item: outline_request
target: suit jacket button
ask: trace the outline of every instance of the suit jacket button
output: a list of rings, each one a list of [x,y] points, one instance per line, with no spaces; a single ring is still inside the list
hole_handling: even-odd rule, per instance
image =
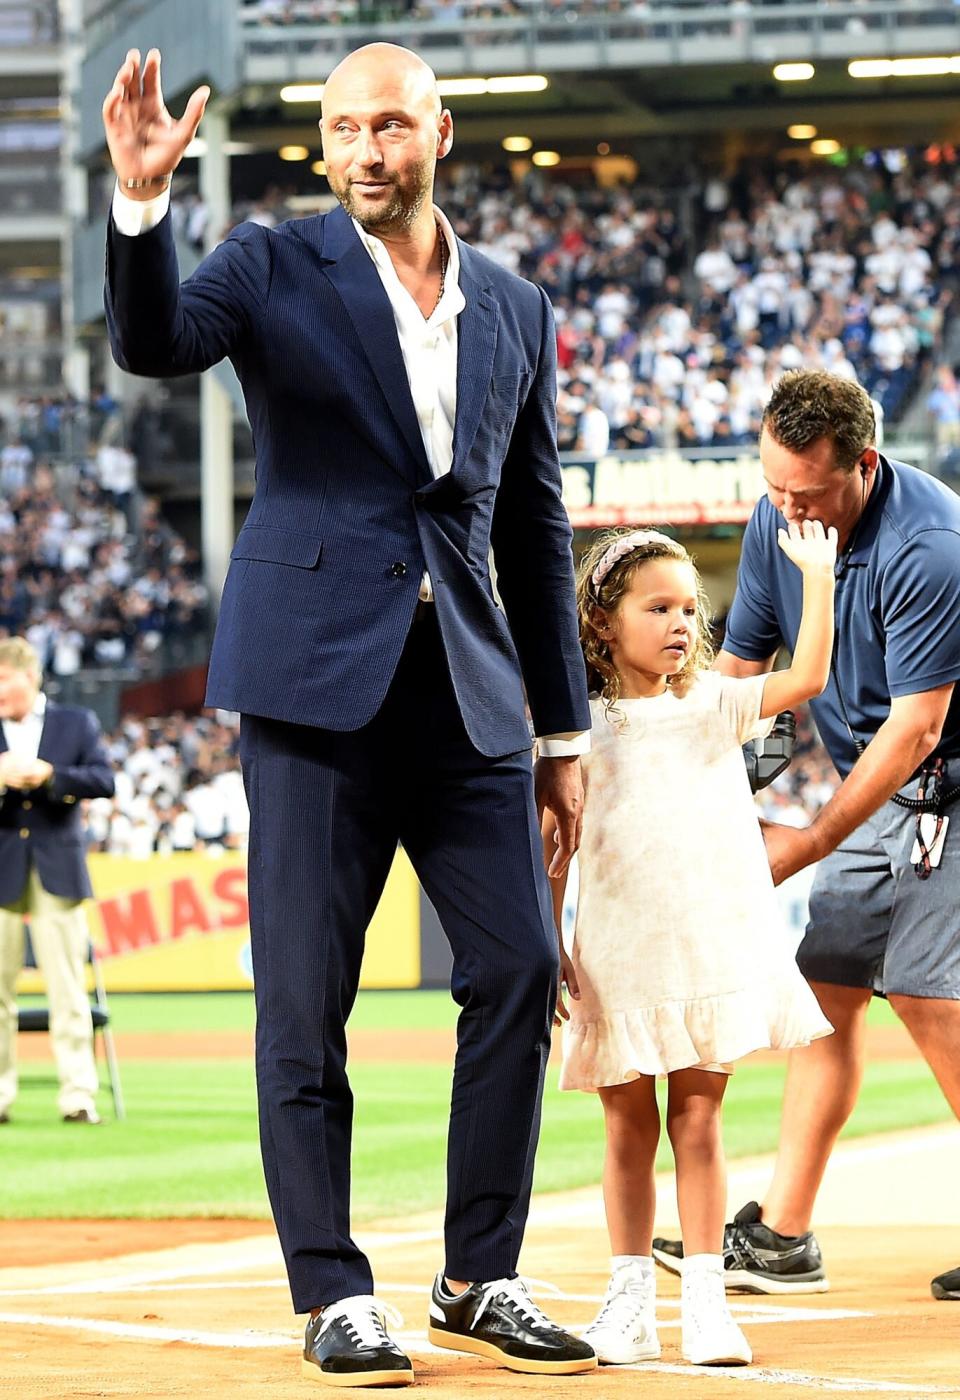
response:
[[[74,804],[77,800],[74,795],[66,795],[63,800],[67,804]]]
[[[23,810],[31,810],[33,805],[31,800],[28,799],[23,801],[22,806]]]
[[[29,828],[24,827],[19,830],[19,835],[20,839],[27,839],[30,835]]]
[[[407,571],[407,567],[405,563],[399,561],[392,564],[390,568],[391,575],[398,578],[404,576]]]

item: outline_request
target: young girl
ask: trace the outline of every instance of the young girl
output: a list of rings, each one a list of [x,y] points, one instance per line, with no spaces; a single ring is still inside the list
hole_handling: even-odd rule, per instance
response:
[[[747,679],[730,679],[712,671],[707,602],[698,573],[683,546],[656,531],[609,531],[593,543],[577,575],[581,635],[593,696],[592,752],[584,758],[585,798],[578,906],[572,960],[561,949],[562,977],[572,998],[569,1014],[559,996],[557,1015],[565,1021],[561,1088],[598,1091],[605,1116],[606,1146],[603,1191],[612,1251],[612,1276],[601,1311],[585,1333],[602,1361],[623,1363],[658,1357],[652,1241],[655,1203],[654,1162],[660,1131],[655,1079],[667,1076],[667,1129],[675,1155],[678,1205],[684,1245],[681,1314],[683,1356],[694,1364],[748,1364],[752,1351],[726,1305],[721,1248],[727,1200],[720,1109],[733,1061],[759,1048],[800,1046],[832,1031],[796,965],[782,923],[740,745],[769,732],[777,713],[821,692],[828,680],[832,643],[836,531],[808,520],[780,531],[778,544],[802,572],[803,616],[791,668]],[[548,812],[544,828],[545,852],[555,850],[555,826]],[[553,889],[558,928],[564,881],[557,880]]]

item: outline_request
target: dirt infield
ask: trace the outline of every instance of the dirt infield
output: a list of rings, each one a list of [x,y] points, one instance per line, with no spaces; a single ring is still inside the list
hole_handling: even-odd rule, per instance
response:
[[[661,1362],[562,1380],[514,1376],[485,1362],[433,1351],[425,1341],[426,1286],[441,1257],[440,1216],[433,1214],[369,1226],[359,1237],[374,1261],[380,1295],[406,1317],[396,1333],[414,1358],[419,1382],[438,1400],[480,1400],[484,1395],[643,1400],[743,1400],[763,1386],[780,1400],[798,1400],[813,1393],[960,1398],[960,1307],[931,1299],[929,1276],[960,1261],[960,1221],[955,1184],[960,1178],[960,1132],[953,1126],[857,1142],[836,1153],[822,1199],[820,1236],[833,1280],[831,1292],[805,1299],[736,1298],[734,1307],[754,1346],[756,1365],[745,1370],[709,1371],[683,1365],[678,1354],[678,1282],[660,1274]],[[84,1400],[93,1396],[145,1400],[219,1393],[233,1400],[277,1400],[322,1393],[298,1376],[299,1323],[291,1315],[279,1251],[273,1234],[261,1224],[222,1221],[112,1222],[0,1224],[0,1391],[33,1400]],[[598,1192],[593,1188],[535,1201],[521,1265],[542,1305],[573,1328],[589,1320],[603,1291],[607,1249]],[[735,1202],[762,1188],[769,1162],[737,1164],[730,1187]],[[671,1182],[662,1181],[659,1218],[666,1229],[673,1218]]]
[[[253,1052],[253,1031],[155,1033],[128,1031],[116,1035],[117,1053],[123,1059],[216,1059],[249,1058]],[[352,1060],[366,1062],[452,1063],[455,1050],[454,1029],[422,1030],[361,1030],[349,1032],[349,1050]],[[867,1055],[870,1060],[916,1058],[919,1053],[903,1025],[896,1024],[868,1027]],[[51,1059],[48,1036],[39,1034],[19,1039],[18,1054],[21,1060],[37,1061]],[[560,1056],[560,1037],[554,1035],[550,1060],[558,1063]],[[775,1052],[762,1052],[751,1057],[751,1062],[783,1057]]]

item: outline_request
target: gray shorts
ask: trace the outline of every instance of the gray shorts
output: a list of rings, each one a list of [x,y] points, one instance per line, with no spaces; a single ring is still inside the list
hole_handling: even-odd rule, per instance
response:
[[[808,924],[796,958],[807,980],[843,986],[870,988],[879,993],[960,1000],[960,801],[953,801],[945,811],[950,820],[940,864],[925,881],[918,878],[910,859],[916,835],[916,815],[888,801],[817,867],[810,895]],[[915,782],[901,790],[905,796],[916,796]]]

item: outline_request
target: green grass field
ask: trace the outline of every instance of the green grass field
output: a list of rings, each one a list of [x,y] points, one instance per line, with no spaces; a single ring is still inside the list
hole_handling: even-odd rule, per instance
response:
[[[263,1217],[269,1215],[259,1162],[252,1060],[123,1060],[121,1067],[128,1118],[120,1124],[112,1119],[109,1092],[99,1098],[106,1126],[95,1130],[66,1126],[57,1118],[53,1065],[32,1061],[22,1065],[21,1088],[11,1123],[0,1128],[3,1189],[0,1215],[7,1218],[216,1216]],[[354,1214],[357,1220],[409,1213],[441,1205],[444,1192],[443,1160],[450,1087],[449,1065],[395,1062],[354,1064],[351,1073],[357,1103],[353,1169]],[[536,1179],[537,1190],[558,1190],[598,1182],[601,1168],[602,1130],[599,1102],[591,1095],[558,1092],[553,1069],[548,1082]],[[873,1062],[848,1137],[949,1119],[949,1111],[929,1072],[919,1059]],[[253,1030],[252,998],[246,994],[113,996],[111,1006],[115,1030],[160,1032]],[[747,1062],[739,1066],[727,1097],[726,1138],[731,1158],[775,1147],[784,1069],[779,1065]],[[444,993],[362,993],[351,1024],[374,1030],[442,1028],[454,1024],[455,1008]],[[884,1003],[875,1003],[871,1015],[878,1024],[895,1018]],[[669,1167],[669,1151],[661,1150],[660,1166]]]

